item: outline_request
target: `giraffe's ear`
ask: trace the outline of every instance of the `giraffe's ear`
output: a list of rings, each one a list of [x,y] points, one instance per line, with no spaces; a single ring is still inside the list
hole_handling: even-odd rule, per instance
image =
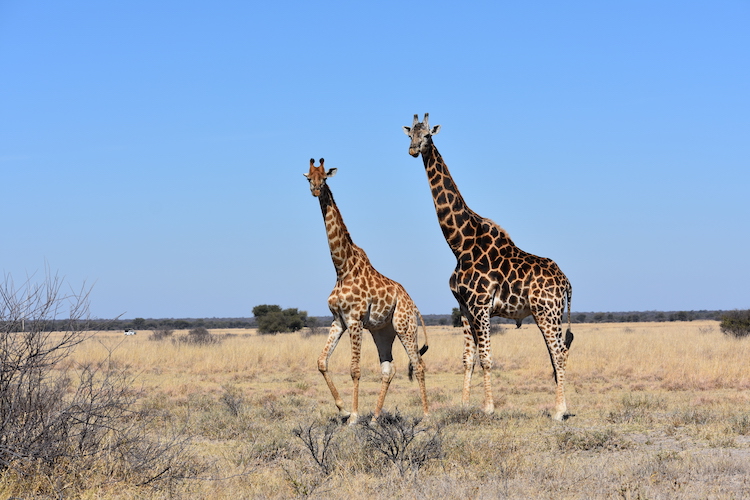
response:
[[[333,177],[336,173],[337,172],[337,168],[330,168],[326,174],[326,177],[329,178]]]
[[[439,131],[441,127],[440,125],[436,125],[438,126],[433,127],[431,131],[431,135],[436,135]]]
[[[303,176],[309,180],[309,173],[303,173]]]
[[[411,131],[411,127],[405,126],[402,127],[406,135],[410,135]]]

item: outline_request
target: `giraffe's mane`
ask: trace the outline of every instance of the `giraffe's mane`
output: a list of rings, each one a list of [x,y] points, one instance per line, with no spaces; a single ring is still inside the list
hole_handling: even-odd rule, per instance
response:
[[[506,230],[501,226],[493,220],[489,218],[484,218],[484,221],[498,229],[500,233],[504,234],[506,238],[510,239],[510,236],[507,230]]]

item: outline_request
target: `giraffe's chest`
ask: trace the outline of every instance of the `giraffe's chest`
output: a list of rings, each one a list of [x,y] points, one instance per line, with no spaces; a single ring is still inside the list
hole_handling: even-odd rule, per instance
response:
[[[347,322],[354,321],[361,321],[366,329],[377,328],[388,322],[392,316],[395,303],[396,287],[388,280],[381,276],[377,277],[381,279],[364,280],[359,278],[342,280],[338,282],[329,296],[328,303],[331,310],[347,319]]]
[[[465,269],[457,268],[451,277],[450,282],[451,289],[459,301],[472,307],[489,308],[492,316],[496,316],[514,319],[526,317],[531,313],[529,298],[528,283],[519,277],[513,280],[505,279],[496,272],[489,272],[485,273],[479,272],[475,269]]]

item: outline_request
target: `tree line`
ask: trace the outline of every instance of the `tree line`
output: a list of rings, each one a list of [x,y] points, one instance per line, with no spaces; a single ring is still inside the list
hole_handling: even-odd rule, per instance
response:
[[[265,333],[294,332],[306,327],[326,330],[333,320],[333,316],[309,316],[307,312],[292,308],[283,309],[277,305],[260,305],[253,308],[253,317],[223,318],[158,318],[109,319],[63,320],[47,319],[46,328],[50,331],[67,331],[72,329],[77,331],[176,330],[189,330],[197,328],[216,329],[240,329],[259,328]],[[573,323],[638,322],[662,322],[708,320],[721,321],[723,317],[732,311],[714,310],[689,311],[642,311],[620,312],[572,312],[571,319]],[[458,309],[454,308],[451,314],[428,314],[423,316],[427,326],[460,325],[460,316],[457,320]],[[515,324],[515,320],[500,318],[491,318],[494,324]],[[18,321],[10,330],[22,331],[23,323]],[[533,324],[533,318],[529,316],[523,320],[523,324]]]

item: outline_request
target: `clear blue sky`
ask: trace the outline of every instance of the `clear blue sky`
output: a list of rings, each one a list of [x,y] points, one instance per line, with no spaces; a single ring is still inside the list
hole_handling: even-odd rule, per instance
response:
[[[448,313],[455,304],[447,284],[455,261],[439,230],[421,159],[411,158],[401,127],[425,112],[443,129],[434,139],[471,209],[500,223],[523,250],[554,259],[574,284],[573,310],[591,311],[735,309],[750,307],[750,5],[747,1],[517,2],[352,2],[36,1],[0,0],[0,167],[4,197],[0,269],[18,281],[49,266],[75,287],[92,284],[91,313],[97,317],[249,317],[253,306],[266,303],[302,309],[313,315],[328,314],[326,299],[335,281],[319,206],[303,176],[312,156],[339,170],[329,184],[355,242],[366,250],[377,270],[403,284],[424,314]]]

